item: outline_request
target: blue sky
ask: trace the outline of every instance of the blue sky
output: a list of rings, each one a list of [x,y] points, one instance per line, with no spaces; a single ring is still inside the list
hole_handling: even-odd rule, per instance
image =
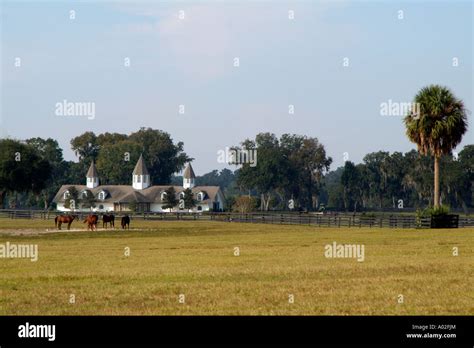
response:
[[[193,165],[197,175],[226,166],[217,162],[217,151],[236,144],[260,132],[295,133],[319,138],[334,161],[332,170],[343,163],[343,154],[347,152],[351,161],[360,162],[365,154],[376,150],[407,151],[415,147],[406,139],[401,116],[380,116],[380,104],[387,101],[410,102],[421,87],[433,83],[447,85],[473,111],[473,5],[471,1],[277,1],[130,2],[68,2],[25,2],[1,1],[1,135],[22,139],[36,136],[56,138],[63,148],[66,159],[75,159],[69,145],[70,139],[86,131],[131,133],[141,126],[156,128],[169,132],[175,141],[184,141],[186,153],[195,158]],[[65,99],[72,102],[95,102],[97,114],[92,121],[86,117],[59,117],[55,115],[55,104]],[[474,142],[474,129],[472,125],[461,146]],[[179,104],[185,105],[185,114],[178,114]],[[130,57],[130,67],[123,66],[125,57]],[[288,114],[289,104],[294,105],[295,114]],[[233,67],[235,57],[239,57],[240,67]],[[349,58],[349,67],[342,66],[345,57]],[[459,66],[453,67],[453,57],[458,58]],[[16,58],[21,58],[21,67],[15,67]],[[294,20],[288,18],[289,10],[294,11]],[[75,19],[70,19],[70,10],[75,11]],[[184,11],[184,19],[179,19],[180,11]]]

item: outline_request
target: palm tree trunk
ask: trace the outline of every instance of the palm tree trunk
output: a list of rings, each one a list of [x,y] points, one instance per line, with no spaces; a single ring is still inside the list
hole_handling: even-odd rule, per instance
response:
[[[439,205],[440,196],[439,183],[440,183],[439,176],[439,157],[437,156],[435,156],[434,161],[434,207],[438,207]]]

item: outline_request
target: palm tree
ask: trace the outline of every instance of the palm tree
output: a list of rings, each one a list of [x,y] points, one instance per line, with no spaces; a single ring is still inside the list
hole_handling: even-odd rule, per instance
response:
[[[415,97],[414,102],[417,108],[413,108],[404,119],[406,127],[406,133],[410,141],[417,144],[418,152],[424,155],[430,155],[434,157],[434,206],[438,208],[440,195],[439,184],[439,160],[442,155],[451,154],[451,152],[461,141],[463,136],[467,130],[467,113],[462,100],[456,98],[452,92],[446,87],[435,85],[431,85],[421,89]]]

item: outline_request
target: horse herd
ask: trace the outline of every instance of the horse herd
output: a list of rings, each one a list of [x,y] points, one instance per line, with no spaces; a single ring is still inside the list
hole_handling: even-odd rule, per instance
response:
[[[59,215],[55,217],[55,227],[61,230],[62,223],[67,224],[67,229],[69,230],[71,225],[74,220],[78,220],[78,215]],[[89,214],[82,223],[87,223],[87,229],[92,231],[97,230],[97,224],[99,220],[99,215],[95,214]],[[115,228],[115,216],[112,214],[103,214],[102,217],[103,226],[102,227],[107,229],[108,226]],[[122,229],[130,228],[130,218],[127,214],[121,218],[121,225]]]

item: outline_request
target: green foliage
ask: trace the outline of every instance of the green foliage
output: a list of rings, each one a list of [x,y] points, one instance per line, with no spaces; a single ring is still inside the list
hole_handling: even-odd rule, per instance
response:
[[[177,206],[179,201],[176,196],[176,192],[173,186],[170,186],[165,192],[163,203],[164,203],[162,207],[164,209],[170,209],[170,210]]]
[[[183,191],[184,193],[184,198],[183,196],[184,204],[184,208],[187,209],[191,209],[196,206],[196,200],[195,200],[191,189],[189,188],[188,188]]]
[[[132,201],[128,203],[128,209],[132,212],[137,212],[138,210],[138,206],[137,202],[133,201]]]
[[[409,139],[417,145],[419,152],[425,155],[430,155],[438,157],[448,154],[460,143],[464,134],[467,130],[467,115],[462,100],[456,98],[454,94],[446,87],[435,85],[431,85],[421,89],[414,99],[414,103],[420,105],[420,110],[412,110],[404,119],[406,127],[406,133]],[[419,111],[419,114],[414,112]]]
[[[84,195],[81,196],[81,208],[86,208],[91,210],[96,207],[97,200],[95,196],[93,195],[91,191],[87,190],[85,192],[84,190]]]
[[[439,205],[441,206],[434,207],[430,207],[424,210],[426,211],[425,213],[426,215],[435,216],[447,215],[450,211],[449,207],[444,205]]]
[[[31,192],[38,195],[45,187],[48,179],[51,175],[52,167],[48,161],[40,157],[36,150],[31,146],[12,139],[0,139],[0,206],[2,206],[6,193]]]
[[[69,193],[69,197],[65,199],[64,207],[68,209],[74,210],[79,208],[81,203],[81,198],[78,191],[75,186],[70,186],[66,189]]]
[[[87,132],[71,140],[71,145],[84,169],[81,173],[84,175],[91,160],[96,160],[98,172],[105,184],[131,184],[131,173],[141,153],[143,153],[150,176],[153,184],[168,184],[173,173],[178,172],[183,168],[184,164],[192,159],[183,152],[184,143],[180,142],[174,144],[169,133],[149,128],[141,128],[140,130],[129,135],[114,133],[105,133],[97,136],[92,132]],[[128,154],[131,155],[128,162]]]
[[[233,211],[241,213],[249,213],[255,210],[257,203],[254,197],[245,196],[241,196],[237,198],[236,198],[235,202],[232,208]]]
[[[247,139],[241,144],[243,148],[257,151],[258,162],[256,166],[252,166],[248,163],[243,164],[237,175],[237,185],[243,190],[254,190],[260,193],[261,210],[269,210],[271,201],[277,194],[281,201],[287,202],[291,198],[295,199],[299,204],[309,210],[316,208],[317,203],[321,188],[322,177],[329,169],[332,159],[327,156],[323,145],[319,143],[318,139],[304,136],[285,134],[279,139],[272,133],[259,133],[254,140]]]
[[[439,160],[441,156],[451,154],[451,152],[461,141],[463,136],[466,132],[468,127],[466,110],[462,101],[456,98],[454,94],[446,87],[435,85],[431,85],[421,89],[419,93],[415,96],[414,103],[418,106],[417,110],[413,110],[405,117],[406,133],[410,141],[416,144],[420,153],[424,155],[430,155],[434,157],[434,170],[435,174],[434,191],[434,206],[438,206],[440,201],[439,192]]]

